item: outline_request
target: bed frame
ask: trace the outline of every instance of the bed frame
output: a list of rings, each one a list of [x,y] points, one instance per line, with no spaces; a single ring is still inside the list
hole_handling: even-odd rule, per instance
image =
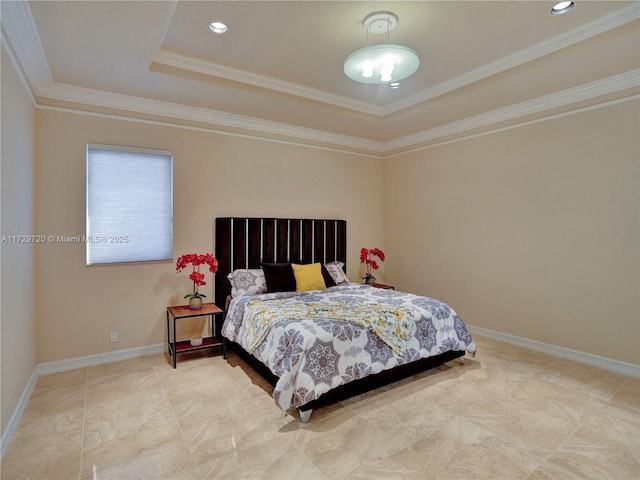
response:
[[[346,263],[347,236],[345,220],[235,217],[215,218],[215,255],[218,261],[218,269],[215,275],[215,303],[220,306],[225,305],[232,289],[226,276],[236,268],[260,268],[262,263],[283,262],[306,263],[340,261]],[[319,398],[298,408],[302,422],[308,420],[313,409],[329,403],[335,402],[376,388],[438,366],[457,358],[464,358],[465,351],[449,351],[437,356],[426,358],[369,376],[338,387],[324,394]],[[260,375],[274,387],[279,379],[268,368],[236,343],[224,339],[233,350]],[[216,333],[220,338],[221,322],[216,322],[220,324]]]

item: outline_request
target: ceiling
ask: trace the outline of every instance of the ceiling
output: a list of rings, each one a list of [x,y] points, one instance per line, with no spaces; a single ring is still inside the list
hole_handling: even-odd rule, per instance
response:
[[[2,41],[20,68],[38,106],[68,108],[296,142],[376,156],[386,156],[467,135],[638,96],[640,81],[640,2],[577,1],[574,10],[556,17],[548,13],[554,1],[387,1],[300,1],[282,2],[260,1],[54,1],[2,2]],[[362,21],[367,14],[382,10],[393,11],[400,21],[388,40],[414,49],[422,60],[418,71],[395,90],[385,85],[364,85],[346,78],[342,64],[349,53],[371,43],[386,43],[386,35],[365,34]],[[212,35],[206,26],[216,19],[230,26],[226,35]]]

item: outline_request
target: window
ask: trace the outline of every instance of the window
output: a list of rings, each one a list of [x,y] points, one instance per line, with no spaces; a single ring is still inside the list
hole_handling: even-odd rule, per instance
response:
[[[86,185],[86,265],[116,263],[173,260],[173,158],[170,152],[87,144]]]

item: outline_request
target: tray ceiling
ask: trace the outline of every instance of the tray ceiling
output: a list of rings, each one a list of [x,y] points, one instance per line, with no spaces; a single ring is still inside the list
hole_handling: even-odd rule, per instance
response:
[[[549,113],[555,114],[637,96],[640,82],[640,2],[578,1],[573,11],[559,17],[548,14],[553,2],[491,2],[475,1],[373,2],[167,1],[142,2],[112,1],[2,2],[3,42],[20,67],[37,104],[108,113],[307,143],[379,156],[388,155],[468,133],[521,122]],[[361,20],[376,10],[392,10],[400,20],[389,36],[391,42],[409,46],[419,54],[421,65],[396,91],[384,85],[364,85],[348,79],[342,71],[344,58],[368,42]],[[228,34],[217,36],[208,31],[207,23],[219,19],[229,26]],[[386,35],[368,35],[369,44],[386,42]]]

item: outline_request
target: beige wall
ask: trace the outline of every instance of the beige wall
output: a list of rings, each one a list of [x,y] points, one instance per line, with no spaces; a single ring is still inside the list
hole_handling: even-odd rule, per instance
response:
[[[0,300],[1,398],[1,426],[3,434],[36,365],[36,326],[33,245],[26,243],[13,243],[6,237],[1,246]],[[34,234],[33,217],[33,188],[35,108],[3,47],[1,65],[1,157],[1,236],[28,235]]]
[[[192,252],[213,252],[214,219],[218,216],[262,216],[340,218],[348,221],[348,275],[356,281],[360,273],[359,248],[368,245],[383,247],[382,188],[382,160],[373,158],[192,130],[49,110],[38,110],[36,145],[36,230],[47,235],[82,236],[85,232],[85,146],[87,142],[167,150],[174,153],[174,256]],[[191,288],[186,274],[176,275],[173,263],[159,263],[85,267],[85,248],[83,244],[47,243],[36,248],[38,343],[38,362],[46,362],[159,343],[166,339],[165,308],[169,304],[183,303],[182,298]],[[108,333],[114,329],[119,335],[119,343],[110,344]],[[207,273],[207,285],[204,290],[210,300],[212,294],[211,276]]]
[[[440,298],[450,303],[468,324],[627,362],[640,364],[639,168],[638,101],[624,103],[384,160],[208,132],[43,109],[35,110],[3,50],[2,65],[2,234],[81,235],[85,234],[85,143],[98,143],[169,150],[174,152],[174,254],[213,251],[213,218],[234,215],[343,218],[349,222],[349,277],[357,282],[363,274],[357,255],[361,246],[384,248],[388,258],[377,278],[408,291]],[[1,330],[3,432],[36,364],[161,343],[165,337],[165,306],[181,302],[190,285],[185,274],[175,275],[173,262],[86,267],[84,245],[50,242],[35,246],[2,244],[2,293]],[[107,332],[117,330],[120,342],[110,345]],[[211,298],[212,282],[208,275],[205,291]]]
[[[467,324],[640,365],[640,271],[639,258],[640,190],[639,101],[631,101],[425,150],[385,160],[385,242],[388,250],[387,277],[401,289],[442,299],[453,306]]]

